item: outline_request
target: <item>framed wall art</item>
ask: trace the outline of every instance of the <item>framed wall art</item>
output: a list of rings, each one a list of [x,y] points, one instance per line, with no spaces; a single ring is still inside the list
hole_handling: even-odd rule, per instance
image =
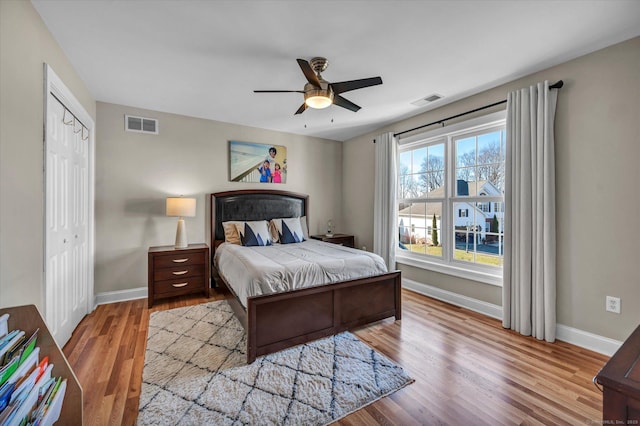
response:
[[[284,184],[287,180],[287,150],[285,146],[279,145],[265,144],[249,142],[229,141],[229,159],[230,181],[236,182],[259,183],[271,183]]]

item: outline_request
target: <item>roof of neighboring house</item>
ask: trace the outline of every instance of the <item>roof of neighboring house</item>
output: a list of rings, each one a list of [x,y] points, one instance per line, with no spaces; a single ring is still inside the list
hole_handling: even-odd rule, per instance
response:
[[[407,207],[399,211],[398,216],[433,216],[434,214],[439,217],[442,213],[442,205],[438,202],[431,203],[425,202],[412,203]],[[481,192],[483,188],[488,189],[490,193],[492,192],[496,193],[497,191],[494,185],[484,179],[483,181],[469,181],[469,196],[476,196],[479,188]],[[444,198],[444,187],[439,187],[429,192],[427,197],[438,198]]]
[[[484,180],[479,181],[471,181],[467,182],[468,184],[468,196],[477,196],[479,192],[481,195],[496,195],[500,193],[494,185],[490,181]],[[482,194],[483,191],[486,194]]]
[[[499,195],[500,191],[489,181],[485,180],[479,181],[471,181],[467,182],[469,187],[468,190],[468,196],[475,196],[484,189],[488,195]],[[433,190],[427,193],[429,197],[438,198],[444,198],[444,185]]]
[[[432,216],[435,214],[438,218],[442,213],[442,203],[420,203],[412,204],[405,208],[399,211],[399,216]]]

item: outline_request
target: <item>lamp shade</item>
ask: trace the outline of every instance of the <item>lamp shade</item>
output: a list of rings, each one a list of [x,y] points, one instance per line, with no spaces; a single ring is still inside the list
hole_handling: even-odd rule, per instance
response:
[[[179,217],[194,217],[196,213],[196,198],[171,197],[166,198],[166,216]]]

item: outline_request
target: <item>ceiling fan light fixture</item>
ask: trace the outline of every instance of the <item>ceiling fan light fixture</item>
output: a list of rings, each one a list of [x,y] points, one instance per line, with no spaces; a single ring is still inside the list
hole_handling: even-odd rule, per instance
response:
[[[333,102],[333,92],[329,89],[313,89],[305,92],[304,96],[306,105],[311,108],[318,109],[323,109],[329,107]]]

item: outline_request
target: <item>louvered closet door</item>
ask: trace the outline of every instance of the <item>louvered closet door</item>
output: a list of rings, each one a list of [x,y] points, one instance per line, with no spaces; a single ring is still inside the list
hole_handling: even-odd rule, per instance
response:
[[[67,342],[76,326],[87,313],[87,292],[89,275],[88,260],[89,253],[88,240],[88,175],[89,153],[88,140],[83,140],[83,133],[80,126],[73,124],[73,116],[65,110],[61,103],[50,95],[47,110],[46,169],[46,282],[45,298],[47,324],[60,347]]]

